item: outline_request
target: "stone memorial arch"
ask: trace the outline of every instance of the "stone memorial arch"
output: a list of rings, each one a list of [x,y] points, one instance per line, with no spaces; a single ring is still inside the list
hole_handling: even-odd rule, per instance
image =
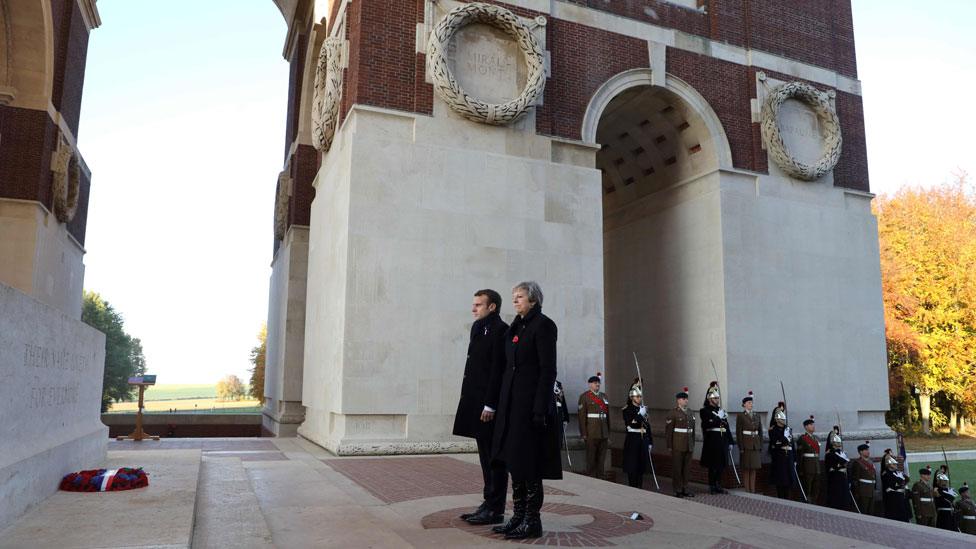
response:
[[[293,65],[288,160],[280,180],[269,323],[266,428],[276,434],[296,433],[342,455],[463,450],[468,443],[450,436],[469,322],[466,304],[473,290],[490,286],[503,292],[522,279],[537,279],[546,292],[545,310],[560,325],[559,376],[571,392],[582,391],[589,374],[604,371],[611,400],[620,404],[633,376],[633,352],[641,358],[652,407],[658,415],[671,405],[674,392],[687,384],[696,404],[717,374],[733,411],[747,389],[757,393],[757,410],[768,411],[780,398],[780,379],[787,388],[792,412],[841,420],[852,437],[887,439],[884,342],[876,227],[870,208],[860,91],[855,65],[850,7],[759,2],[721,10],[712,2],[649,0],[643,4],[524,0],[487,3],[423,0],[388,3],[352,0],[325,2],[278,2],[291,27],[286,52]]]

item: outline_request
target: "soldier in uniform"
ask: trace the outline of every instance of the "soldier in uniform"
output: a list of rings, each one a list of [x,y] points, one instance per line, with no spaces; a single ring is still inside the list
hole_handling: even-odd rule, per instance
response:
[[[958,494],[949,485],[949,478],[945,471],[939,471],[935,477],[935,493],[936,519],[936,527],[942,529],[953,531],[958,531],[954,513],[954,502]]]
[[[875,490],[877,482],[877,473],[870,458],[870,443],[866,441],[858,446],[859,458],[852,462],[850,472],[852,490],[858,507],[862,514],[873,515]]]
[[[931,478],[932,472],[931,467],[927,466],[919,471],[920,478],[912,487],[911,491],[915,517],[917,524],[927,526],[935,526],[936,509],[934,501],[934,492],[929,483]]]
[[[712,381],[707,391],[703,406],[699,412],[702,423],[703,445],[700,461],[702,465],[708,468],[708,477],[710,494],[726,493],[721,484],[721,476],[727,464],[727,457],[729,453],[729,445],[733,442],[727,418],[727,413],[721,406],[721,397],[717,381]]]
[[[803,486],[809,502],[816,504],[819,500],[821,478],[820,473],[821,469],[820,462],[820,444],[814,435],[815,429],[814,416],[811,415],[808,419],[804,420],[803,425],[805,431],[796,442],[796,456],[798,467],[799,479]]]
[[[964,483],[959,490],[960,499],[955,503],[956,519],[960,531],[967,534],[976,535],[976,504],[970,497],[968,484]]]
[[[622,411],[623,420],[627,431],[624,443],[622,469],[627,473],[629,486],[641,489],[643,481],[643,475],[651,470],[650,453],[653,443],[650,427],[647,417],[647,410],[642,401],[642,386],[639,379],[634,381],[628,394],[628,402]]]
[[[769,444],[768,448],[771,459],[770,483],[776,486],[777,497],[788,499],[793,477],[793,454],[791,429],[786,425],[786,411],[784,402],[780,402],[773,411],[771,426],[769,430]]]
[[[568,408],[562,383],[557,379],[555,383],[554,392],[556,396],[557,417],[562,422],[564,427],[568,424],[569,420]]]
[[[898,469],[898,462],[891,449],[886,449],[882,461],[882,470],[881,477],[883,494],[884,514],[886,518],[909,523],[910,518],[907,505],[906,494],[906,487],[908,480],[903,472]]]
[[[601,380],[597,374],[588,378],[589,390],[580,395],[578,403],[578,416],[580,435],[585,442],[586,450],[586,474],[595,478],[603,478],[605,470],[605,457],[607,452],[610,429],[609,418],[609,402],[605,394],[600,392]]]
[[[757,472],[761,467],[761,454],[763,437],[761,435],[761,421],[758,415],[753,412],[753,392],[749,391],[746,397],[742,399],[743,412],[738,417],[736,421],[736,441],[740,450],[740,466],[745,487],[749,492],[756,493],[756,478]]]
[[[695,443],[695,418],[693,414],[688,408],[688,388],[686,387],[676,394],[676,407],[666,415],[665,436],[667,447],[671,452],[672,460],[672,469],[673,489],[676,497],[693,497],[694,494],[688,491],[688,474]]]
[[[485,289],[475,293],[472,304],[472,313],[475,319],[471,330],[459,401],[453,428],[453,435],[475,438],[477,445],[483,477],[483,502],[474,512],[463,514],[461,518],[473,524],[494,524],[502,521],[507,491],[508,474],[504,467],[497,463],[493,466],[490,459],[495,411],[497,407],[501,380],[505,367],[505,336],[508,326],[500,317],[501,297],[495,290]]]
[[[825,454],[824,462],[827,479],[826,501],[828,506],[835,509],[850,510],[851,496],[849,489],[848,468],[850,460],[843,449],[843,442],[839,426],[834,426],[828,437],[828,448]]]

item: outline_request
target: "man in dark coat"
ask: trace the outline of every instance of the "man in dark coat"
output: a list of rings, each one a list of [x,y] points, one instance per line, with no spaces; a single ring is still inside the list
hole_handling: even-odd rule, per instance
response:
[[[492,459],[504,463],[511,475],[513,490],[513,516],[505,525],[494,528],[495,532],[505,534],[506,539],[538,538],[542,535],[541,512],[543,501],[542,479],[562,479],[559,439],[560,426],[555,406],[556,352],[557,328],[554,322],[542,313],[543,293],[536,282],[522,282],[513,288],[513,304],[517,315],[505,336],[506,366],[500,389],[498,413],[494,432]]]
[[[505,366],[504,336],[509,326],[498,316],[502,298],[495,290],[486,289],[475,292],[472,307],[472,313],[475,319],[471,331],[461,390],[453,431],[454,435],[476,439],[484,481],[483,502],[475,512],[462,514],[461,518],[472,524],[494,524],[502,522],[507,490],[507,473],[502,464],[492,464],[490,457],[495,413],[497,408],[500,385]]]
[[[769,445],[768,450],[771,458],[770,481],[777,489],[777,497],[787,499],[792,486],[793,474],[793,441],[790,427],[785,423],[787,422],[785,403],[780,402],[773,412],[772,426],[769,430]]]
[[[708,388],[703,405],[699,412],[702,423],[703,443],[700,461],[701,465],[707,468],[710,494],[718,494],[727,492],[721,486],[722,474],[727,464],[727,459],[732,438],[727,418],[727,413],[721,406],[721,399],[718,382],[713,380]]]

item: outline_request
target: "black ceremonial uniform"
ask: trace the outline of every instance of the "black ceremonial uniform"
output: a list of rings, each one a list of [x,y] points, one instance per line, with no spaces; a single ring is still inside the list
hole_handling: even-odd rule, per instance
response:
[[[701,465],[709,469],[709,483],[713,492],[720,489],[722,472],[726,466],[730,446],[733,442],[730,427],[726,418],[720,417],[720,407],[713,406],[706,400],[699,412],[703,437],[703,443],[700,461]]]
[[[890,519],[905,522],[909,522],[910,517],[906,494],[907,479],[903,472],[884,469],[881,474],[884,510],[884,517]]]
[[[793,470],[793,462],[792,441],[787,435],[784,427],[774,425],[769,431],[769,443],[768,448],[771,459],[770,478],[770,483],[776,486],[778,497],[785,498],[789,496],[789,491],[792,486]]]
[[[942,529],[953,531],[958,531],[955,515],[954,504],[956,497],[955,491],[950,488],[944,488],[936,487],[935,492],[936,522],[936,527]]]
[[[643,475],[651,470],[650,457],[650,447],[654,444],[649,424],[646,417],[639,415],[639,408],[630,403],[622,409],[623,420],[627,431],[624,443],[622,469],[627,473],[630,486],[640,488]]]
[[[851,510],[851,501],[850,486],[847,471],[850,460],[843,451],[831,447],[826,450],[824,462],[826,474],[826,494],[827,506],[836,509]]]

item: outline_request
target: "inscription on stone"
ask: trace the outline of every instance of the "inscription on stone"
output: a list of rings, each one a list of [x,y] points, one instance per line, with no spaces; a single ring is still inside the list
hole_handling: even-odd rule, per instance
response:
[[[24,347],[24,367],[32,368],[78,372],[85,371],[88,367],[89,361],[86,356],[71,352],[65,349],[58,349],[26,343]]]
[[[798,160],[804,163],[811,164],[817,162],[823,153],[823,144],[824,140],[820,124],[815,112],[808,105],[793,99],[787,99],[780,108],[778,121],[782,137],[787,150]]]
[[[516,97],[525,83],[526,73],[525,64],[517,45],[513,39],[503,32],[488,25],[480,24],[473,24],[464,27],[457,32],[447,48],[448,63],[456,79],[465,91],[481,101],[492,103],[503,103]]]
[[[77,403],[78,399],[78,387],[67,385],[44,385],[39,378],[35,377],[34,382],[25,394],[26,398],[25,409],[37,409],[54,407]]]

